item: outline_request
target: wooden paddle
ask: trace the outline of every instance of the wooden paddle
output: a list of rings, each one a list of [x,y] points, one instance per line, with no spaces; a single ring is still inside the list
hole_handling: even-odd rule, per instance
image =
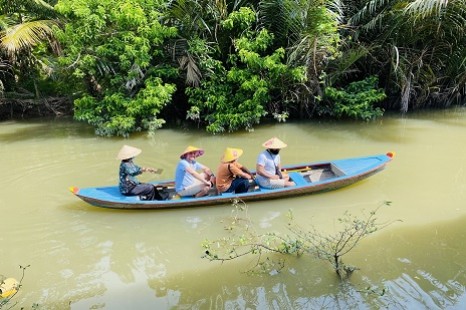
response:
[[[144,168],[146,170],[144,171],[150,172],[156,174],[160,174],[164,171],[163,170],[162,168],[155,169],[151,168],[146,168],[148,167]]]

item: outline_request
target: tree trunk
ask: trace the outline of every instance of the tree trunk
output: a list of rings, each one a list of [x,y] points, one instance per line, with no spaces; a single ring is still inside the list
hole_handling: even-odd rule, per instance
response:
[[[407,75],[407,78],[405,83],[402,88],[401,95],[401,106],[400,110],[402,113],[406,113],[408,110],[410,94],[411,90],[412,76],[412,70],[410,69]]]

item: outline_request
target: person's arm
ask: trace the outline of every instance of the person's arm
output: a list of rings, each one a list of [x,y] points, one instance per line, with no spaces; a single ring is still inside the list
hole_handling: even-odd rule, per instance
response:
[[[266,178],[273,179],[279,179],[279,176],[275,174],[271,174],[267,172],[266,171],[264,166],[257,164],[256,167],[256,173],[261,176]]]
[[[199,167],[201,169],[208,179],[208,182],[212,182],[210,183],[213,184],[215,176],[211,169],[209,167],[205,166],[202,164],[198,162],[197,163],[197,164]]]
[[[235,164],[231,165],[232,174],[237,175],[243,178],[250,179],[252,178],[252,175],[247,168],[238,163],[236,166]]]
[[[214,173],[211,170],[211,169],[205,166],[204,166],[203,170],[204,172],[207,176],[211,186],[215,186],[214,185],[216,181]]]
[[[277,167],[277,168],[280,173],[279,178],[287,181],[291,178],[288,175],[286,170],[282,170],[280,162]]]
[[[191,175],[205,184],[210,186],[212,184],[208,181],[200,174],[192,168],[190,167],[186,167],[186,172],[191,174]]]
[[[266,159],[262,152],[258,157],[256,163],[256,174],[265,178],[273,178],[273,176],[265,171],[267,170],[265,170]]]
[[[280,178],[278,179],[283,179],[282,168],[281,170],[281,165],[279,162],[277,166],[276,164],[276,175]]]
[[[142,174],[143,171],[141,167],[133,163],[129,162],[128,162],[124,164],[123,167],[125,174],[129,175],[133,177]]]
[[[250,179],[248,178],[253,178],[253,176],[252,172],[249,171],[249,169],[243,166],[242,165],[241,169],[244,173],[248,175],[249,177],[246,178]]]
[[[212,177],[214,176],[214,174],[211,170],[211,169],[205,166],[204,166],[202,170],[203,170],[203,171],[207,176]]]

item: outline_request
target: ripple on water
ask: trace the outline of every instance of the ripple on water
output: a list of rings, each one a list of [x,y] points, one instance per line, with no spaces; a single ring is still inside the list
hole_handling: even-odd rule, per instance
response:
[[[384,152],[393,150],[398,154],[387,170],[356,186],[330,193],[310,197],[254,203],[249,212],[253,223],[265,231],[274,231],[285,226],[284,214],[291,208],[295,216],[305,222],[308,218],[332,229],[335,219],[348,209],[358,215],[361,209],[372,210],[383,200],[393,201],[393,205],[380,212],[381,222],[402,219],[403,226],[414,226],[464,215],[466,172],[464,134],[466,118],[454,118],[452,123],[446,122],[444,115],[438,118],[424,115],[416,118],[386,118],[382,121],[359,124],[339,122],[323,124],[308,123],[258,127],[253,133],[240,133],[211,136],[199,131],[160,130],[152,140],[143,134],[136,134],[127,139],[106,139],[94,137],[93,130],[80,123],[4,124],[0,137],[3,172],[0,181],[1,241],[0,254],[2,265],[1,274],[15,274],[18,264],[32,264],[26,275],[27,300],[47,304],[63,303],[77,309],[117,306],[128,299],[125,293],[130,292],[135,299],[155,309],[166,309],[180,305],[190,306],[221,297],[220,305],[243,303],[244,307],[254,307],[254,299],[273,306],[278,294],[280,298],[289,298],[290,305],[297,305],[300,300],[315,302],[319,305],[338,305],[339,299],[333,296],[338,287],[332,274],[323,266],[302,258],[293,261],[286,272],[265,278],[244,277],[236,263],[217,265],[200,260],[203,239],[222,236],[224,224],[219,222],[232,214],[229,207],[190,209],[163,211],[117,211],[90,207],[69,193],[67,188],[72,185],[82,187],[116,183],[118,166],[115,156],[122,144],[131,144],[144,150],[137,160],[139,164],[165,168],[164,177],[171,178],[180,152],[189,144],[206,148],[201,161],[215,170],[224,147],[235,146],[245,149],[240,161],[252,169],[263,141],[275,134],[289,144],[282,154],[283,163],[290,163]],[[417,233],[403,232],[401,238],[383,239],[378,232],[370,249],[365,247],[362,259],[373,254],[372,261],[353,275],[362,274],[376,285],[387,285],[389,289],[384,297],[391,309],[435,309],[466,305],[464,262],[464,230],[457,224],[454,230],[433,236],[430,229]],[[363,297],[355,294],[357,304],[368,308]],[[284,282],[280,290],[272,290],[278,284],[273,281]],[[429,236],[414,241],[417,235]],[[432,238],[440,238],[439,242],[432,244]],[[390,227],[394,235],[398,226]],[[438,162],[448,154],[448,160]]]

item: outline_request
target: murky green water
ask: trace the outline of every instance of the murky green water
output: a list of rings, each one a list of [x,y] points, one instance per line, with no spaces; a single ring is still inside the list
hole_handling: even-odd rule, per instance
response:
[[[0,122],[0,155],[3,173],[0,182],[1,241],[0,254],[0,274],[21,278],[20,266],[31,265],[26,270],[21,291],[15,298],[18,307],[31,308],[35,302],[45,309],[394,309],[466,309],[466,202],[466,109],[456,109],[445,112],[424,113],[407,117],[388,117],[373,123],[336,122],[332,123],[299,123],[262,126],[253,132],[214,136],[196,130],[162,129],[152,139],[141,133],[128,139],[95,137],[92,129],[82,124],[62,119],[37,122]],[[290,208],[301,225],[311,224],[324,232],[336,230],[336,219],[347,210],[356,215],[372,210],[386,201],[391,201],[391,207],[382,207],[378,213],[380,221],[402,220],[364,240],[344,261],[360,268],[347,282],[339,282],[328,264],[309,257],[289,258],[281,274],[252,276],[243,273],[253,258],[222,264],[201,259],[203,239],[225,236],[224,226],[233,208],[227,205],[189,209],[142,211],[100,209],[86,204],[67,191],[69,186],[83,187],[113,184],[117,181],[118,162],[114,157],[124,143],[144,149],[136,163],[165,169],[161,176],[144,175],[140,179],[144,181],[172,178],[179,154],[190,144],[202,147],[207,151],[200,161],[215,169],[225,146],[244,148],[241,162],[252,169],[263,142],[276,135],[290,146],[281,153],[283,164],[289,164],[383,153],[393,150],[397,154],[386,170],[353,186],[332,192],[290,199],[249,203],[248,214],[259,231],[286,232],[286,214]]]

